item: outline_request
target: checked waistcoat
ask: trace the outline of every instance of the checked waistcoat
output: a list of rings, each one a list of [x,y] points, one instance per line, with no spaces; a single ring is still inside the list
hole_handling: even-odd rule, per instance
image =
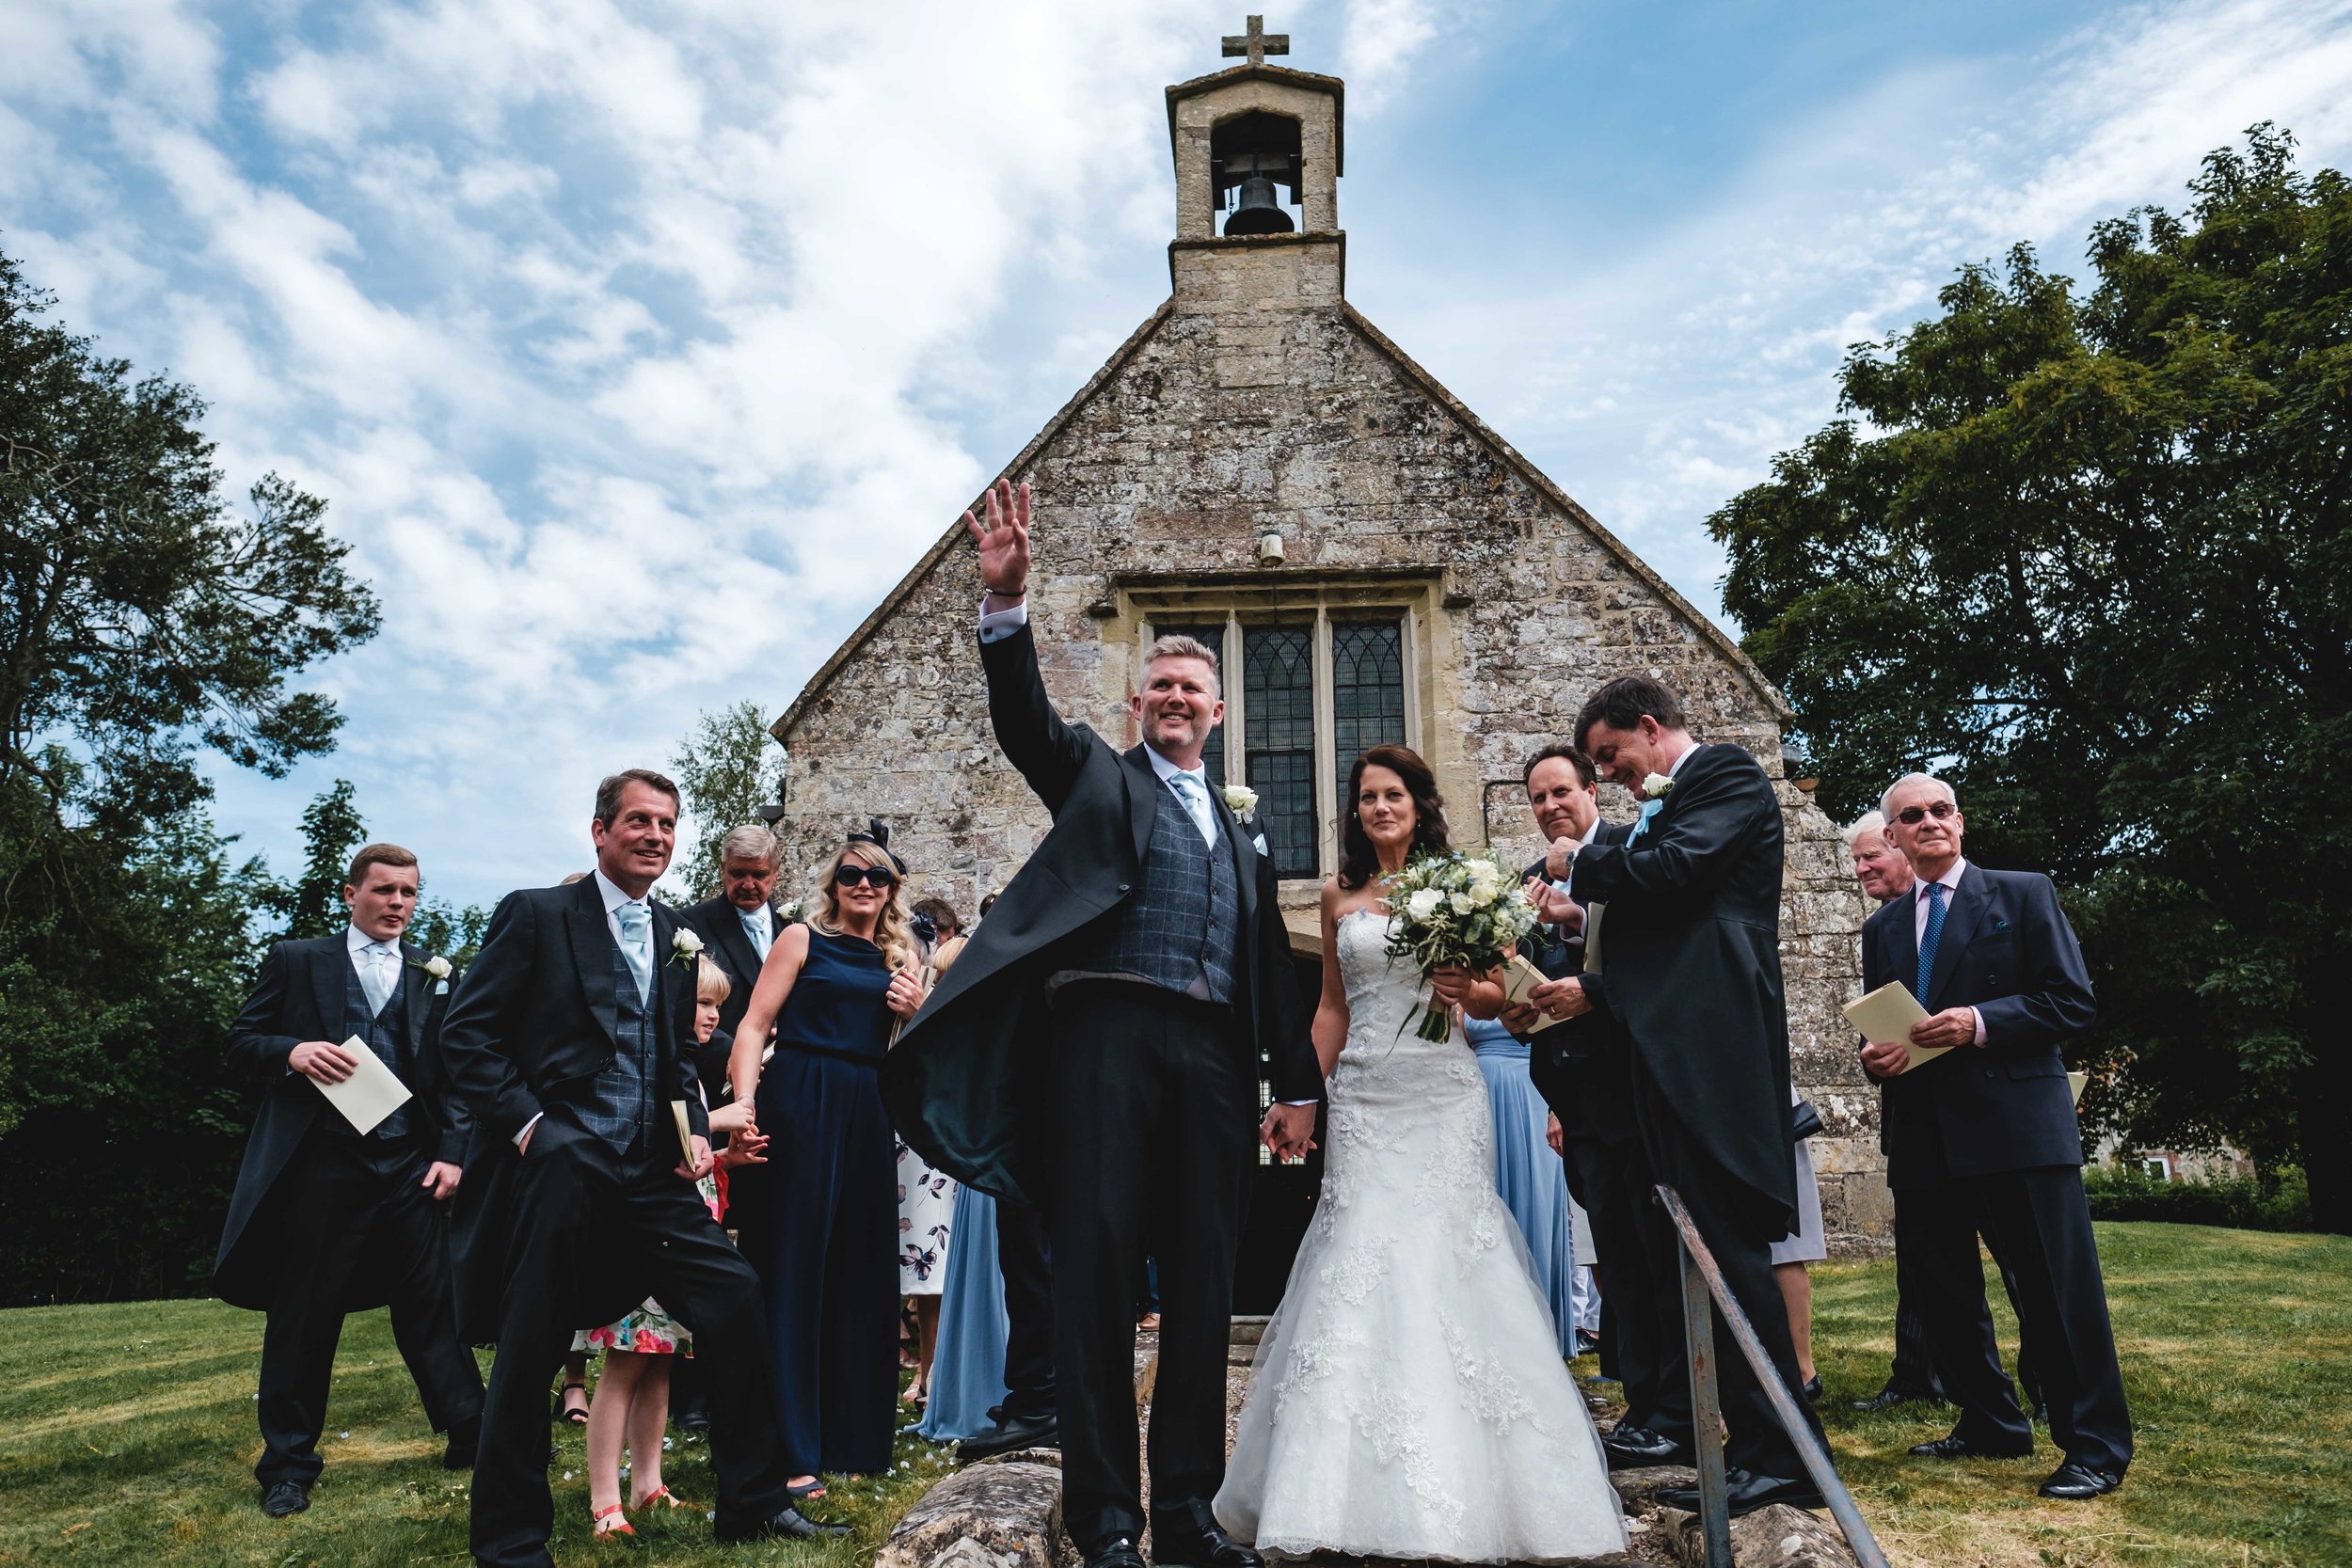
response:
[[[406,989],[397,976],[382,1011],[371,1015],[367,996],[352,962],[343,960],[345,986],[343,1037],[358,1037],[396,1077],[414,1087],[406,1049]],[[406,1138],[415,1127],[411,1104],[405,1104],[381,1121],[367,1136],[389,1143]],[[357,1135],[340,1115],[331,1115],[319,1119],[330,1132]]]
[[[1074,968],[1093,973],[1136,975],[1162,988],[1221,1004],[1233,1001],[1241,940],[1239,893],[1230,847],[1220,827],[1216,847],[1208,846],[1172,788],[1162,784],[1139,883],[1127,900],[1102,921],[1074,960]]]
[[[610,945],[616,1009],[616,1047],[613,1062],[589,1082],[587,1097],[576,1107],[580,1126],[627,1156],[654,1125],[655,1080],[659,1052],[657,1021],[651,1008],[641,999],[636,979],[617,942]],[[659,998],[660,974],[657,963],[652,991]]]

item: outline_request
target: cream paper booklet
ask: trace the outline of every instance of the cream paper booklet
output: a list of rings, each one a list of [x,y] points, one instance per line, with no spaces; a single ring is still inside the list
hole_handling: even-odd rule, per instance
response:
[[[1908,1044],[1911,1026],[1930,1016],[1904,985],[1897,980],[1876,990],[1842,1008],[1846,1017],[1868,1043],[1904,1042],[1910,1053],[1905,1073],[1945,1053],[1951,1047],[1925,1048]]]
[[[311,1079],[313,1085],[360,1135],[364,1136],[412,1098],[411,1092],[360,1037],[355,1035],[342,1042],[342,1049],[358,1059],[352,1075],[340,1084],[329,1085]]]
[[[1524,957],[1514,955],[1506,971],[1504,986],[1504,1000],[1506,1004],[1525,1002],[1535,988],[1546,983],[1549,977]],[[1566,1021],[1542,1016],[1525,1033],[1534,1034]]]
[[[674,1119],[684,1164],[691,1168],[695,1161],[691,1145],[691,1119],[687,1101],[683,1100],[674,1100],[669,1102],[674,1114]]]
[[[1601,926],[1606,906],[1601,901],[1586,905],[1582,931],[1585,948],[1582,967],[1584,972],[1596,974],[1604,974],[1600,942]]]

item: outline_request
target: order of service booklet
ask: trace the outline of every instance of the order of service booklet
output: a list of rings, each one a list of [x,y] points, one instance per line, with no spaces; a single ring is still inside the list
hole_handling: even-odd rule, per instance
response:
[[[1911,1026],[1930,1016],[1903,983],[1895,980],[1845,1006],[1843,1010],[1850,1022],[1871,1043],[1903,1042],[1910,1052],[1906,1073],[1945,1053],[1950,1047],[1924,1048],[1909,1044]]]
[[[364,1136],[412,1098],[411,1092],[359,1037],[355,1035],[342,1042],[342,1049],[357,1059],[351,1077],[339,1084],[326,1084],[312,1078],[312,1084],[358,1133]]]
[[[1535,988],[1547,982],[1549,977],[1525,958],[1514,955],[1506,971],[1504,990],[1505,1004],[1525,1002]],[[1524,1031],[1530,1035],[1566,1021],[1540,1015],[1538,1021]]]

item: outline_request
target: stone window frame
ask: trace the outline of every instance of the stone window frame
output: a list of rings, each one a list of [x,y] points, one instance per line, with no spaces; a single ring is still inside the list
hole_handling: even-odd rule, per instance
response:
[[[1343,781],[1335,776],[1331,627],[1334,621],[1392,612],[1400,618],[1406,744],[1427,758],[1426,716],[1433,710],[1434,635],[1445,591],[1442,572],[1286,574],[1278,581],[1262,578],[1170,578],[1121,581],[1113,616],[1126,632],[1136,670],[1160,626],[1184,628],[1222,618],[1225,637],[1218,651],[1227,705],[1225,730],[1230,738],[1246,735],[1247,705],[1240,678],[1243,625],[1298,622],[1312,617],[1317,869],[1314,877],[1284,879],[1284,890],[1311,889],[1338,869],[1337,793]],[[1247,748],[1231,738],[1226,748],[1227,778],[1246,785]]]

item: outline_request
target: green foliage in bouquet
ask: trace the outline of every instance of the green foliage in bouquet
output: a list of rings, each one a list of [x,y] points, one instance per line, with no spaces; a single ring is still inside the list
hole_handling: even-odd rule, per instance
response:
[[[1418,856],[1387,881],[1387,901],[1394,916],[1387,949],[1389,957],[1409,958],[1424,977],[1440,966],[1459,965],[1480,974],[1499,966],[1508,949],[1524,938],[1537,922],[1535,912],[1520,894],[1518,879],[1489,856],[1453,851]],[[1416,1032],[1422,1039],[1445,1040],[1452,1030],[1451,1011],[1433,995],[1425,1005]]]

